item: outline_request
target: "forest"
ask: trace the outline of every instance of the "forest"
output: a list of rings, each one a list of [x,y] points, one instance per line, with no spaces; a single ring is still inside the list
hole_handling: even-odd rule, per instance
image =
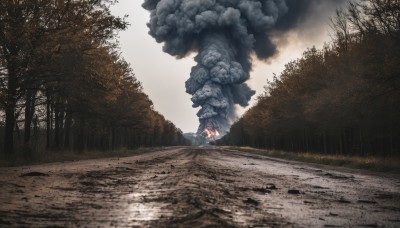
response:
[[[230,133],[216,143],[220,145],[250,146],[254,147],[297,152],[316,152],[330,154],[393,156],[399,156],[400,150],[400,2],[396,0],[362,0],[348,4],[346,9],[337,10],[336,16],[332,18],[330,23],[332,40],[321,49],[310,48],[304,52],[302,57],[286,64],[284,71],[268,82],[263,95],[259,96],[256,105],[248,110],[243,117],[232,126]]]
[[[124,17],[114,17],[108,8],[117,2],[113,0],[66,1],[38,0],[15,1],[11,0],[1,0],[0,5],[0,150],[1,157],[12,157],[18,155],[30,156],[40,151],[59,151],[114,150],[121,148],[133,148],[144,146],[176,145],[187,143],[180,129],[154,110],[151,99],[142,91],[142,86],[136,78],[130,65],[121,57],[117,38],[118,32],[125,30],[129,25]]]

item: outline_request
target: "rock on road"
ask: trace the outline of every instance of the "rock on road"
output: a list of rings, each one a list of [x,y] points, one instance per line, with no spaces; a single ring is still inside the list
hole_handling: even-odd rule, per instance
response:
[[[153,152],[124,158],[114,158],[47,164],[35,166],[0,168],[0,227],[18,226],[39,227],[43,226],[134,227],[297,227],[349,226],[374,227],[400,227],[400,178],[395,175],[389,175],[282,160],[214,147],[182,147]]]

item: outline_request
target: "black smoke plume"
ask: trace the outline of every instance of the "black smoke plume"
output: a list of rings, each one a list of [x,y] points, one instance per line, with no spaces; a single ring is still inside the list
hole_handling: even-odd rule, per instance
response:
[[[163,50],[171,55],[181,58],[192,52],[198,53],[195,59],[197,65],[192,68],[190,77],[186,82],[186,90],[192,97],[193,107],[202,107],[197,114],[201,123],[197,133],[202,133],[205,128],[226,132],[235,116],[235,105],[246,107],[255,91],[251,90],[245,82],[249,79],[249,73],[251,69],[250,55],[254,54],[260,59],[266,59],[276,54],[276,47],[271,40],[271,35],[274,31],[285,32],[295,27],[305,16],[312,5],[324,1],[318,0],[145,0],[142,6],[151,12],[150,21],[148,25],[150,30],[149,34],[155,38],[158,43],[164,42]]]

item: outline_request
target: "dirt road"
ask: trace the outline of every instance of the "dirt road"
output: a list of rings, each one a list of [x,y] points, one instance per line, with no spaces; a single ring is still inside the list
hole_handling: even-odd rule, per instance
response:
[[[372,173],[292,162],[239,152],[210,147],[189,147],[177,148],[124,158],[102,159],[13,168],[0,168],[0,226],[43,226],[136,227],[272,227],[318,227],[329,226],[400,227],[400,177]]]

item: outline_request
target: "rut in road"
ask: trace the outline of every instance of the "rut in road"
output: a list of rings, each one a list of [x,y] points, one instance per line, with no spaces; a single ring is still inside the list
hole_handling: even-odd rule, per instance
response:
[[[171,171],[168,171],[171,176],[167,177],[159,176],[163,182],[161,188],[166,187],[167,191],[165,195],[169,196],[166,198],[159,198],[160,194],[156,193],[154,200],[170,204],[165,209],[171,211],[173,216],[164,221],[159,221],[159,225],[180,225],[185,227],[194,226],[222,226],[226,227],[235,226],[244,226],[247,224],[256,224],[262,226],[273,226],[286,224],[288,223],[262,209],[257,207],[258,203],[246,192],[250,189],[239,183],[238,177],[244,174],[239,170],[230,169],[222,166],[210,165],[207,159],[216,151],[201,149],[187,149],[177,156],[177,160],[170,165]]]
[[[331,226],[335,225],[348,226],[378,226],[395,227],[400,225],[400,208],[396,202],[400,201],[400,182],[398,177],[374,176],[324,167],[318,167],[296,162],[292,162],[213,147],[187,147],[154,152],[147,154],[123,158],[102,159],[24,167],[0,169],[0,183],[2,187],[0,191],[0,226],[63,226],[172,227],[245,227],[249,226],[264,227],[284,227]]]

